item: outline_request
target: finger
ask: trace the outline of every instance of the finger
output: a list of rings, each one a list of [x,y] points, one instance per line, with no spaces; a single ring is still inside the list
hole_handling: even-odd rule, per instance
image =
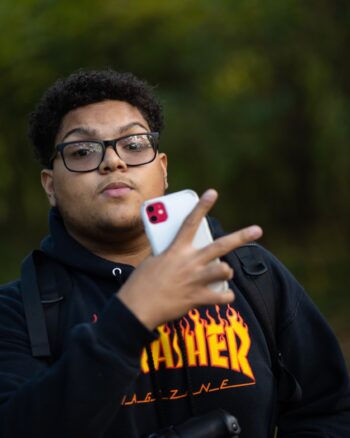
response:
[[[230,234],[226,236],[220,238],[216,240],[211,244],[207,246],[200,250],[198,255],[200,260],[204,263],[207,263],[216,258],[221,257],[232,251],[237,248],[261,237],[263,233],[262,229],[259,226],[253,225]]]
[[[233,276],[233,269],[225,262],[214,261],[211,262],[198,272],[198,282],[206,286],[211,283],[230,280]]]
[[[217,192],[213,189],[209,189],[202,195],[199,201],[192,211],[187,217],[181,227],[174,241],[174,245],[184,242],[188,243],[192,241],[203,217],[207,214],[214,204],[218,196]]]
[[[228,304],[233,302],[235,298],[235,294],[234,293],[231,289],[227,289],[226,291],[218,293],[219,292],[214,292],[209,288],[204,289],[201,292],[201,297],[200,301],[196,304],[196,306],[205,305],[214,305],[216,304],[221,305]]]

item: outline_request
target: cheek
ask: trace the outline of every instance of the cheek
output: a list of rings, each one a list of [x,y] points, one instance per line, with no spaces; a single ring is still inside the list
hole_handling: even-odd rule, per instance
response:
[[[148,179],[142,190],[143,195],[144,194],[143,198],[148,199],[161,196],[164,194],[165,188],[164,178],[162,174],[158,172],[155,176],[153,173],[152,178]]]
[[[88,185],[83,184],[79,179],[65,175],[61,178],[59,178],[55,184],[55,189],[56,199],[59,207],[62,207],[72,209],[80,208],[85,202],[88,197],[88,191],[87,189]]]
[[[165,174],[163,169],[159,163],[156,164],[158,165],[148,171],[147,173],[146,180],[145,178],[146,183],[144,185],[145,190],[152,192],[153,196],[159,196],[163,194],[164,193],[165,185]]]

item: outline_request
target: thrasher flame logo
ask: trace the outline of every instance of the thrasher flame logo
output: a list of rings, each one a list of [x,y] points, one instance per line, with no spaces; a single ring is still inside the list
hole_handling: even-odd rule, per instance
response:
[[[220,306],[215,307],[216,313],[215,318],[206,310],[206,318],[200,317],[200,312],[196,309],[191,310],[180,322],[181,329],[188,357],[188,363],[190,367],[218,367],[235,371],[244,375],[255,382],[255,378],[248,359],[251,342],[248,328],[243,319],[231,306],[227,305],[226,310],[220,314]],[[160,337],[150,345],[156,371],[161,368],[174,369],[183,367],[183,360],[176,333],[172,331],[168,325],[164,324],[158,328]],[[141,369],[143,373],[149,373],[148,355],[144,349],[141,358]]]
[[[191,310],[180,322],[181,330],[188,358],[188,367],[208,367],[225,369],[233,371],[224,373],[217,377],[209,374],[205,381],[192,388],[192,397],[199,397],[205,394],[216,393],[217,391],[230,390],[241,387],[248,387],[256,384],[256,380],[248,359],[248,355],[251,345],[251,340],[248,328],[240,314],[230,306],[223,307],[216,306],[214,316],[207,310],[204,318],[197,309]],[[177,335],[167,323],[158,328],[160,335],[159,339],[150,344],[156,372],[163,369],[178,369],[183,367],[183,359],[179,345]],[[126,406],[154,403],[157,398],[155,392],[141,391],[131,392],[123,397],[121,405]],[[189,389],[165,385],[160,394],[161,399],[171,401],[189,397]],[[150,371],[146,350],[144,350],[141,357],[141,369],[145,376]]]

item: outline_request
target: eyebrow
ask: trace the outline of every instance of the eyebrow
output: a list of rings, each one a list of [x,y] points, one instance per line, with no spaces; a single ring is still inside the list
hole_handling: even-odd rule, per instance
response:
[[[90,136],[97,136],[97,131],[94,129],[86,127],[76,127],[78,128],[74,128],[66,133],[64,136],[61,141],[62,142],[68,137],[73,134],[78,134]]]
[[[93,137],[98,137],[98,131],[92,128],[88,127],[81,126],[81,127],[74,128],[66,133],[63,137],[61,141],[62,143],[68,137],[73,134],[78,134]],[[140,127],[144,129],[148,132],[150,130],[146,126],[139,122],[131,122],[119,128],[119,134],[123,134],[130,130],[131,128],[136,127]]]
[[[134,127],[138,126],[146,130],[147,131],[149,131],[149,127],[148,129],[146,126],[139,122],[131,122],[123,126],[119,129],[119,132],[122,134],[126,132],[130,129]]]

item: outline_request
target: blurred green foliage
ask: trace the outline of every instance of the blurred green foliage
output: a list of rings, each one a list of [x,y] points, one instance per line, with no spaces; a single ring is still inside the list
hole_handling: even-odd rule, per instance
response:
[[[200,192],[210,186],[217,188],[221,196],[213,214],[221,218],[228,230],[254,222],[262,225],[265,231],[263,243],[283,260],[298,277],[340,332],[350,327],[348,319],[350,281],[348,277],[350,233],[350,154],[349,149],[350,127],[350,3],[346,0],[309,0],[303,3],[292,0],[200,0],[167,1],[157,0],[78,0],[2,0],[0,6],[0,225],[1,234],[0,280],[6,281],[18,275],[20,261],[47,231],[46,218],[47,204],[40,187],[38,166],[33,160],[26,134],[26,118],[42,93],[55,80],[79,68],[112,68],[132,72],[154,84],[165,108],[166,128],[161,140],[161,148],[168,153],[170,161],[170,190],[191,187]]]

